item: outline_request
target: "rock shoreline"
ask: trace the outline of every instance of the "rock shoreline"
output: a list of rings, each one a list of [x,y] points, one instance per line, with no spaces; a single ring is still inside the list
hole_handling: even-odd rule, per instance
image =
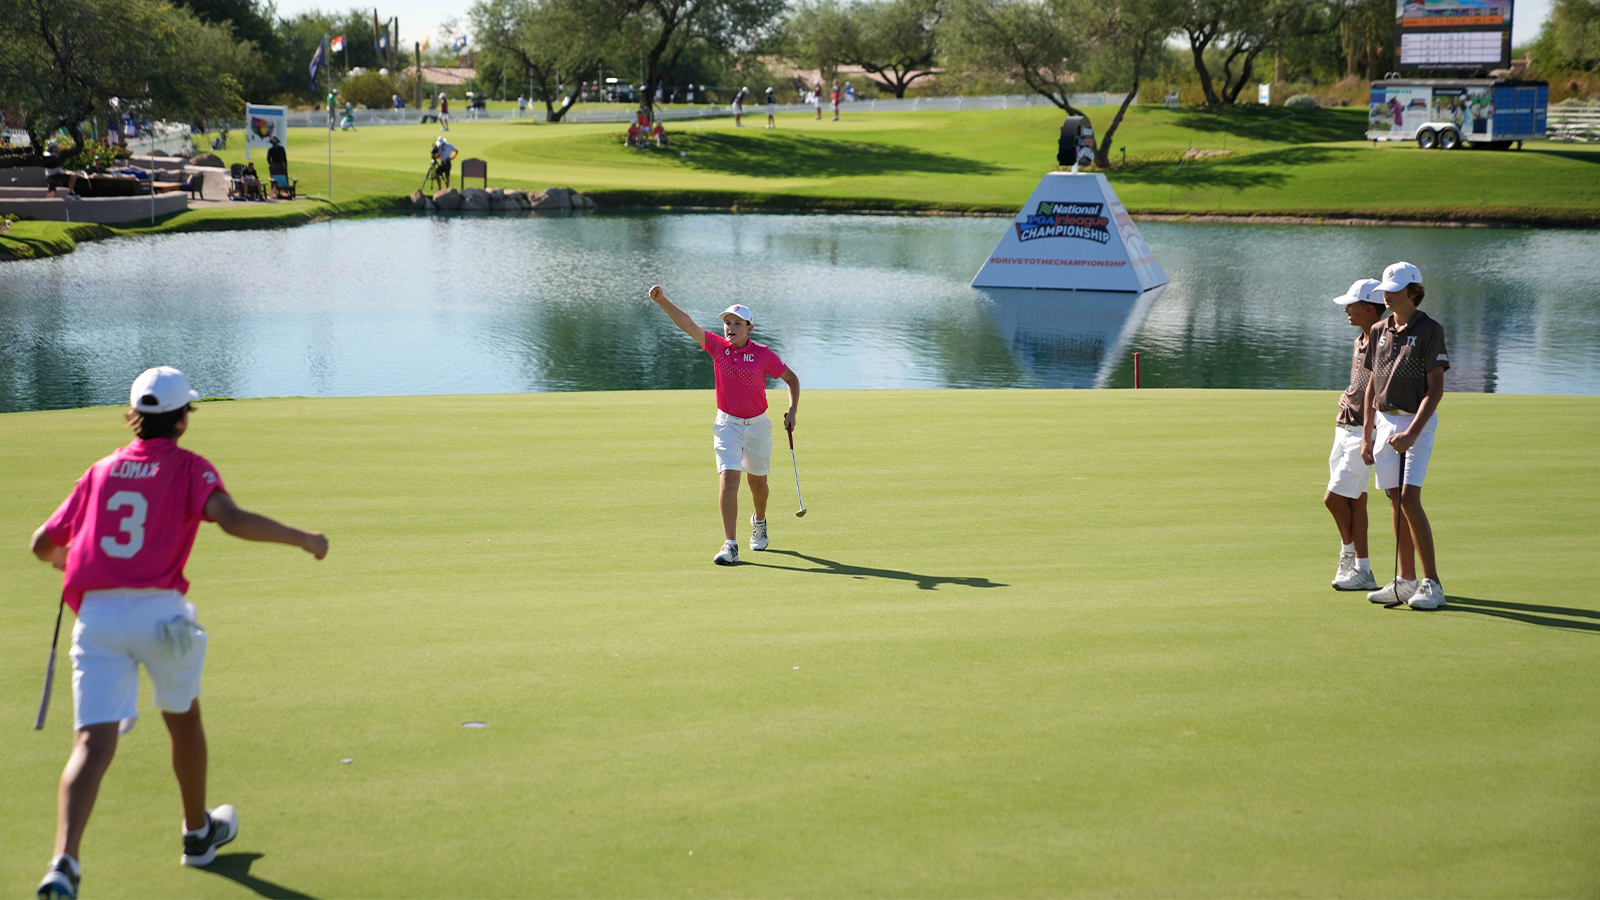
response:
[[[469,188],[463,191],[448,188],[429,194],[419,189],[412,192],[410,199],[410,209],[421,211],[482,211],[487,212],[541,210],[580,210],[597,208],[595,201],[572,188],[552,187],[542,191],[533,192],[495,188]]]

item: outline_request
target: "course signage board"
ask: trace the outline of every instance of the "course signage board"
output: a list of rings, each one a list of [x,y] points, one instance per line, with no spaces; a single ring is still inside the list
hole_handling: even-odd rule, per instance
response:
[[[246,126],[246,148],[270,148],[271,138],[276,137],[286,148],[288,143],[287,110],[286,106],[271,106],[247,104],[245,112]]]
[[[1431,70],[1491,70],[1510,66],[1513,0],[1396,0],[1396,55],[1398,72],[1411,72]]]
[[[1142,292],[1166,283],[1169,279],[1103,174],[1053,172],[1046,174],[971,283],[973,287]]]

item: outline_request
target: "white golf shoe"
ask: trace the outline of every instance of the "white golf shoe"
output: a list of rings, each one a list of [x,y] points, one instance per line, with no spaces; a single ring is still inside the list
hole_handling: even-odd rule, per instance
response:
[[[1338,560],[1335,574],[1332,580],[1335,586],[1349,575],[1351,571],[1357,567],[1355,553],[1341,553]]]
[[[752,514],[751,525],[750,549],[754,551],[763,551],[767,549],[768,545],[767,524],[766,520],[756,520]]]
[[[1340,591],[1373,591],[1377,589],[1375,578],[1370,569],[1363,569],[1354,564],[1342,572],[1342,577],[1336,579],[1332,584],[1333,588]]]
[[[1407,602],[1417,591],[1417,582],[1400,579],[1387,581],[1382,588],[1367,595],[1370,602],[1387,606],[1398,606]]]
[[[720,551],[714,556],[713,562],[718,565],[730,566],[738,564],[738,543],[734,540],[727,540]]]
[[[1441,585],[1432,579],[1425,578],[1420,581],[1416,592],[1408,599],[1407,604],[1410,608],[1420,610],[1434,610],[1446,606],[1446,598]]]
[[[185,832],[183,838],[184,848],[180,863],[185,866],[200,867],[209,865],[215,860],[218,848],[232,841],[238,836],[239,828],[237,813],[231,805],[225,804],[207,812],[208,824],[206,831],[199,833]]]
[[[36,897],[40,900],[77,900],[81,870],[76,860],[67,854],[60,854],[53,858],[45,876],[36,889]]]

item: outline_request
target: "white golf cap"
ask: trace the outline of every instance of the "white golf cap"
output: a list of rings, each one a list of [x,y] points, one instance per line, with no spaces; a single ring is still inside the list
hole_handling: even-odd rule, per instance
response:
[[[1332,302],[1341,306],[1347,306],[1356,302],[1366,302],[1382,305],[1383,301],[1381,297],[1374,299],[1373,292],[1380,286],[1377,279],[1366,278],[1355,281],[1347,293],[1338,297],[1334,298]]]
[[[180,409],[192,401],[200,398],[199,394],[191,388],[186,376],[178,369],[168,366],[159,366],[144,371],[133,382],[130,392],[130,406],[136,411],[142,413],[163,413]]]
[[[1384,270],[1382,283],[1377,288],[1386,292],[1399,291],[1412,284],[1417,284],[1422,282],[1419,270],[1413,265],[1407,262],[1398,262],[1389,266]]]
[[[725,320],[727,316],[733,315],[749,323],[753,324],[753,314],[749,308],[743,305],[736,304],[723,311],[718,317]]]

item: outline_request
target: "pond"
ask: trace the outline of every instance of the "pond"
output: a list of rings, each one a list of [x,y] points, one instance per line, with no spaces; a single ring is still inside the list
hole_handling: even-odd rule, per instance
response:
[[[282,230],[169,235],[88,243],[64,258],[0,264],[0,412],[124,403],[130,378],[148,365],[173,364],[185,370],[202,394],[216,396],[350,396],[711,387],[710,362],[645,296],[654,282],[705,325],[735,301],[753,307],[758,341],[770,344],[812,389],[1131,387],[1133,351],[1140,352],[1144,387],[1339,389],[1347,379],[1351,329],[1329,299],[1398,258],[1418,264],[1430,291],[1423,307],[1446,326],[1454,365],[1446,382],[1450,390],[1600,394],[1600,231],[1380,228],[1149,223],[1140,226],[1173,282],[1148,296],[978,291],[967,285],[1009,222],[999,218],[689,213],[603,213],[586,215],[401,217],[340,221]]]

